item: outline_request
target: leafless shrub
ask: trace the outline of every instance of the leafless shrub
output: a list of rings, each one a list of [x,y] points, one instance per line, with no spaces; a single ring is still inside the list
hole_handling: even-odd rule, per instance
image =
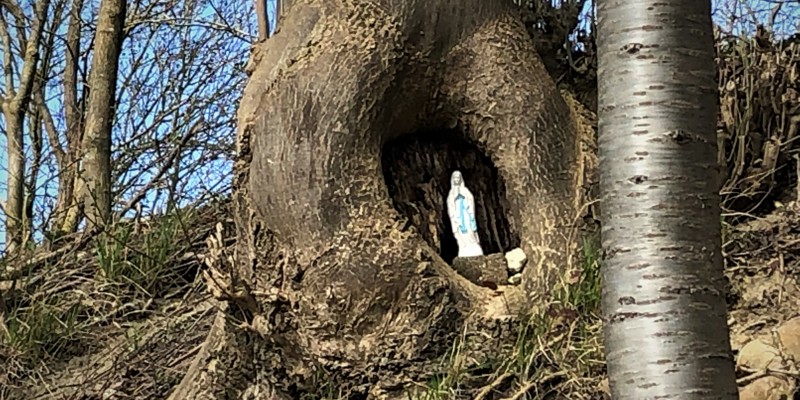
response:
[[[784,199],[788,195],[797,196],[793,188],[789,188],[789,183],[797,178],[796,168],[800,168],[796,156],[798,152],[797,136],[800,125],[800,42],[797,38],[777,39],[769,29],[759,25],[751,36],[725,34],[721,29],[717,31],[717,59],[719,70],[720,111],[718,120],[719,160],[725,174],[726,179],[722,188],[723,204],[730,212],[749,214],[764,206],[771,207],[769,200]]]

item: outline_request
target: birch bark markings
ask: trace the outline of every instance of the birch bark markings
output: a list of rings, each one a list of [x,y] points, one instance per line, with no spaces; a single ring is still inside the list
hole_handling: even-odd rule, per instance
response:
[[[598,4],[599,104],[599,141],[602,207],[602,242],[605,253],[603,269],[603,308],[608,371],[613,399],[738,399],[728,332],[723,286],[715,126],[717,100],[710,2],[693,0],[599,0]]]

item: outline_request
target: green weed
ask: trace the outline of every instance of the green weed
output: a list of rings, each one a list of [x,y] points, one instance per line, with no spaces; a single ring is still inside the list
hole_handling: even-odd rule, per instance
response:
[[[600,249],[599,237],[592,237],[583,239],[582,254],[582,263],[580,271],[574,271],[563,291],[559,300],[568,305],[580,313],[586,313],[597,314],[599,311],[602,290],[599,259]]]
[[[36,362],[42,359],[47,355],[59,353],[66,345],[79,338],[84,324],[77,318],[83,309],[79,303],[73,303],[65,308],[61,306],[58,298],[52,297],[33,302],[28,306],[10,309],[5,321],[6,331],[0,333],[0,343],[12,350],[14,354],[21,356],[24,361],[31,362]]]
[[[0,353],[13,358],[16,365],[26,368],[51,356],[62,356],[72,350],[70,345],[93,335],[92,329],[109,322],[110,316],[119,315],[121,310],[140,312],[151,299],[164,295],[166,289],[175,287],[177,278],[175,254],[180,254],[179,249],[186,244],[183,221],[193,215],[186,212],[178,212],[155,220],[151,226],[135,232],[132,223],[118,223],[94,239],[91,245],[95,256],[94,263],[69,266],[73,271],[63,270],[64,266],[49,265],[39,268],[40,273],[46,270],[51,279],[44,281],[37,275],[19,279],[13,301],[7,301],[4,319],[0,325]],[[129,338],[135,347],[137,336],[133,335]]]
[[[423,389],[412,393],[407,393],[408,400],[441,400],[458,398],[456,397],[465,374],[467,373],[466,362],[463,352],[463,345],[466,338],[462,335],[455,339],[453,344],[450,349],[442,358],[439,365],[438,372],[431,377],[425,385]]]
[[[121,291],[128,293],[132,290],[147,298],[156,297],[175,280],[171,257],[176,253],[176,248],[180,246],[179,239],[184,228],[183,220],[192,217],[183,212],[176,213],[158,218],[152,226],[135,236],[136,243],[131,243],[134,235],[131,223],[118,223],[112,230],[95,241],[95,252],[98,260],[100,276],[105,283],[118,287]]]

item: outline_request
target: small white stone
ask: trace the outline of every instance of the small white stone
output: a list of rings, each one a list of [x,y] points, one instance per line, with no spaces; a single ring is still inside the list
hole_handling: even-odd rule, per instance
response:
[[[511,285],[517,285],[521,282],[522,274],[520,273],[518,273],[512,276],[508,279],[508,283]]]
[[[521,272],[525,265],[527,260],[527,258],[525,254],[521,248],[516,248],[505,254],[506,261],[508,269],[513,272],[517,273]]]

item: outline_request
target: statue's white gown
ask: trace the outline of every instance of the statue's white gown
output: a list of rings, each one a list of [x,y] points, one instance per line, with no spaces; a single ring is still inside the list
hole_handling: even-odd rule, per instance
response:
[[[451,187],[447,199],[447,208],[453,233],[458,245],[458,257],[470,257],[483,255],[478,234],[474,211],[474,199],[472,194],[464,184],[462,176],[459,171],[455,171],[451,176]]]

